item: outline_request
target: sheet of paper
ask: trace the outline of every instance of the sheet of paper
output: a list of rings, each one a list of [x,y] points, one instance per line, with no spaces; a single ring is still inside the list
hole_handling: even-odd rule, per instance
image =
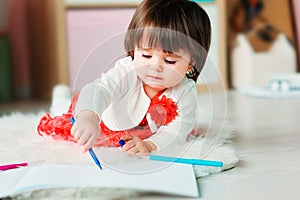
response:
[[[119,169],[133,169],[130,171],[122,171],[106,166],[101,170],[95,166],[58,165],[44,165],[27,168],[26,167],[14,170],[5,171],[0,173],[0,185],[2,186],[10,182],[10,184],[5,187],[0,187],[0,197],[16,194],[31,190],[53,188],[80,187],[118,188],[131,189],[156,192],[193,197],[198,197],[198,189],[193,169],[191,165],[177,164],[172,163],[168,165],[162,165],[158,162],[144,161],[139,162],[126,163]],[[134,169],[153,169],[144,171],[140,170],[136,173],[134,173]],[[150,164],[152,167],[148,168]]]

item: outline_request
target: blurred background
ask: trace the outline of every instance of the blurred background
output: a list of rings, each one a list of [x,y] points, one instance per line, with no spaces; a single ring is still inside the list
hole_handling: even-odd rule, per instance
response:
[[[37,100],[50,101],[52,88],[58,84],[67,84],[73,88],[76,75],[85,57],[94,47],[109,36],[125,31],[139,0],[116,0],[110,1],[104,0],[0,0],[0,104],[15,102],[33,101]],[[214,43],[212,53],[218,61],[215,61],[221,75],[217,81],[213,80],[209,83],[213,87],[221,82],[227,90],[231,90],[251,86],[267,87],[269,76],[273,73],[297,73],[299,69],[299,46],[300,33],[299,29],[300,17],[295,11],[300,9],[300,1],[294,0],[201,0],[198,3],[208,11],[214,27]]]

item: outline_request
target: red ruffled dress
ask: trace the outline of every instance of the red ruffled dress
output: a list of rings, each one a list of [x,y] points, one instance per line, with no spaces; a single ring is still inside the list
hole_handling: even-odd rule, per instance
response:
[[[101,135],[97,139],[94,145],[95,147],[104,146],[119,146],[119,141],[122,136],[127,135],[138,137],[142,140],[148,138],[154,134],[151,130],[148,123],[146,116],[149,113],[152,121],[156,124],[157,127],[169,124],[178,115],[177,110],[178,108],[176,103],[170,98],[168,98],[164,95],[160,98],[159,98],[163,92],[161,92],[154,96],[151,100],[147,113],[138,126],[127,130],[117,131],[110,130],[101,120],[100,126]],[[64,140],[73,142],[77,142],[73,137],[70,132],[72,125],[70,119],[73,115],[72,111],[73,111],[77,101],[79,95],[75,95],[72,100],[68,112],[60,116],[51,117],[49,113],[47,113],[41,118],[37,128],[38,134],[42,136],[47,135],[51,137],[56,140]]]

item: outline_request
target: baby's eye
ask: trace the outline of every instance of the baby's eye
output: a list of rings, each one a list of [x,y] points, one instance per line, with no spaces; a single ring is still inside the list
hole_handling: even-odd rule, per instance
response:
[[[151,58],[152,56],[151,55],[143,54],[141,55],[145,58]]]
[[[168,64],[175,64],[176,62],[176,61],[165,59],[165,62]]]

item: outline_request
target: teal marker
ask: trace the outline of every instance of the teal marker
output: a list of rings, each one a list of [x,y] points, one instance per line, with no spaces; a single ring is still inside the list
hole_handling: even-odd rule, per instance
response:
[[[217,161],[206,160],[196,159],[179,158],[163,156],[155,155],[150,154],[149,158],[151,159],[149,160],[161,161],[166,162],[170,162],[186,164],[199,165],[210,166],[217,167],[221,167],[223,166],[223,162]]]

